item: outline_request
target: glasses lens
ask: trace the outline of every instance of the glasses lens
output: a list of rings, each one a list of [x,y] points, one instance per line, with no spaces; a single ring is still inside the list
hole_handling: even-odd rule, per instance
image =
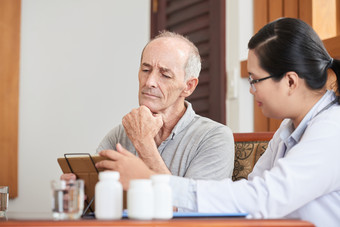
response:
[[[257,91],[256,90],[255,86],[254,85],[253,80],[251,76],[252,75],[249,75],[248,80],[249,83],[253,92]]]

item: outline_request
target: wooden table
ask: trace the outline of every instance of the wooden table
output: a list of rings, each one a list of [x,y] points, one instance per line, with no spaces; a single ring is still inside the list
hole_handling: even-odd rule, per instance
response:
[[[0,218],[0,226],[22,227],[29,226],[49,227],[54,226],[66,226],[70,227],[77,226],[95,226],[99,227],[106,226],[153,226],[157,227],[161,226],[168,227],[178,226],[185,227],[220,227],[224,226],[243,227],[261,227],[314,227],[314,225],[308,222],[304,221],[288,219],[256,219],[234,218],[179,218],[168,220],[159,220],[143,221],[126,219],[109,221],[105,221],[93,219],[85,219],[73,220],[57,221],[53,220],[51,214],[47,213],[8,213],[7,218]]]

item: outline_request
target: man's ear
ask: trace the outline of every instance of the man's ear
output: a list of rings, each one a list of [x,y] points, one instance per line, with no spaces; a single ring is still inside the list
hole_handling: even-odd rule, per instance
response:
[[[191,95],[195,89],[198,83],[198,78],[193,77],[189,79],[186,82],[186,86],[184,90],[182,91],[182,95],[183,97],[187,97]]]
[[[289,71],[291,72],[287,72],[284,77],[285,77],[286,83],[288,90],[289,94],[293,94],[296,89],[297,88],[298,88],[300,84],[299,84],[300,82],[299,77],[297,73],[293,71]]]

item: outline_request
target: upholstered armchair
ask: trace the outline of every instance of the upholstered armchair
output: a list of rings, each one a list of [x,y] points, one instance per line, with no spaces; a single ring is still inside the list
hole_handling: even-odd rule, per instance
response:
[[[251,172],[255,164],[260,157],[266,149],[270,140],[273,136],[274,132],[255,132],[253,133],[234,133],[235,149],[235,157],[233,174],[232,178],[234,182],[241,179],[247,179],[248,174]]]

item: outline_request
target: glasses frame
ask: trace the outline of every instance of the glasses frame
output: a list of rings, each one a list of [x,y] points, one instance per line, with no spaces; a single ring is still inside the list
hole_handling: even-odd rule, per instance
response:
[[[255,91],[256,93],[256,88],[254,84],[255,84],[257,83],[268,79],[273,77],[275,76],[270,75],[272,76],[269,76],[259,79],[254,80],[251,75],[249,75],[248,80],[249,83],[254,93]]]

